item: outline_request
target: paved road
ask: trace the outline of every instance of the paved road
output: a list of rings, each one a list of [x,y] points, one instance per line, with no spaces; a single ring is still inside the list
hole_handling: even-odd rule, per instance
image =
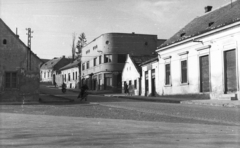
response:
[[[230,108],[210,106],[204,106],[188,104],[182,104],[164,103],[150,102],[133,100],[129,99],[117,98],[113,97],[97,96],[91,95],[93,96],[89,96],[89,102],[93,103],[97,103],[101,105],[102,106],[106,106],[116,108],[126,109],[129,110],[142,112],[146,113],[150,113],[155,115],[159,115],[173,117],[180,117],[186,119],[191,119],[207,121],[211,122],[232,124],[236,125],[240,125],[240,109],[238,108]],[[77,94],[76,93],[68,92],[66,94],[62,94],[60,90],[54,88],[50,88],[42,87],[42,92],[50,94],[53,94],[57,96],[62,97],[73,99],[76,99]]]

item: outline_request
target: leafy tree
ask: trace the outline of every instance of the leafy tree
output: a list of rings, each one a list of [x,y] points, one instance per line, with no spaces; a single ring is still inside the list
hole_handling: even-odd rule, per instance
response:
[[[82,48],[87,44],[87,40],[85,34],[86,33],[81,33],[78,38],[77,46],[76,46],[78,50],[76,53],[81,56],[82,52]]]

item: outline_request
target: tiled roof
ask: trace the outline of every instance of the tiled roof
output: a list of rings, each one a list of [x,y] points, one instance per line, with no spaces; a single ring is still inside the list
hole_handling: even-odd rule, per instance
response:
[[[41,68],[42,69],[52,69],[54,66],[55,65],[63,58],[55,58],[51,60],[50,60],[42,65]]]
[[[135,65],[135,66],[140,73],[141,73],[141,68],[140,64],[153,58],[157,56],[153,56],[147,55],[145,56],[130,56],[130,57]]]
[[[234,1],[231,5],[231,3],[222,7],[207,13],[202,16],[198,17],[193,20],[182,29],[174,35],[163,44],[160,46],[158,47],[161,48],[176,43],[195,36],[211,31],[215,29],[220,28],[227,25],[240,21],[240,0],[236,0],[238,1]]]
[[[62,70],[69,69],[74,67],[78,67],[78,64],[81,62],[80,59],[76,59],[76,60],[69,64],[59,69]]]
[[[154,57],[148,60],[141,63],[140,66],[153,62],[158,60],[158,59],[157,55],[156,57]]]

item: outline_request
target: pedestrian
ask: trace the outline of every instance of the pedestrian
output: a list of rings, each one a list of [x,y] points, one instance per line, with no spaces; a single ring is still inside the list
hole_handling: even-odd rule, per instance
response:
[[[65,93],[66,91],[66,85],[63,81],[62,88],[62,92]]]
[[[129,94],[131,97],[134,93],[134,88],[132,84],[129,84]]]
[[[126,82],[124,82],[124,93],[127,94],[128,94],[128,86]]]
[[[86,97],[87,93],[86,95],[86,90],[88,90],[88,87],[85,83],[81,88],[81,90],[77,98],[81,98],[81,100],[80,101],[84,99],[85,99],[86,102],[87,100],[87,95]]]

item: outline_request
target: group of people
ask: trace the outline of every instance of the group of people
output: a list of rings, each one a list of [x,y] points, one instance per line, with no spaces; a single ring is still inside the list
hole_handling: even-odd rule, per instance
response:
[[[130,82],[129,86],[125,81],[124,84],[124,93],[131,96],[134,95],[134,88],[132,84]]]

